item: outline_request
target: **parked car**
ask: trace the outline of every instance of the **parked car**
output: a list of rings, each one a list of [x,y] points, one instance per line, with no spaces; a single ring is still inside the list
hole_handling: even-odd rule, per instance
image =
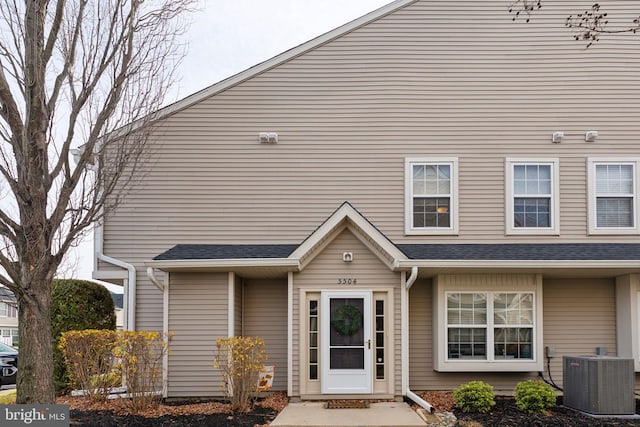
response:
[[[0,385],[16,384],[16,380],[18,361],[18,349],[0,342]]]

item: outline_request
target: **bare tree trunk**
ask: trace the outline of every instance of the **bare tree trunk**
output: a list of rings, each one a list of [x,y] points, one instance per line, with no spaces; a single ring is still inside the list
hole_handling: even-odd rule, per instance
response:
[[[16,403],[22,404],[35,403],[55,403],[55,393],[53,379],[53,357],[51,319],[51,280],[43,279],[34,281],[29,286],[30,292],[17,295],[19,307],[19,325],[20,349],[18,363],[17,388],[19,392]]]
[[[150,2],[138,0],[0,0],[0,191],[0,283],[15,292],[18,301],[21,348],[18,362],[17,403],[54,403],[51,303],[52,280],[64,255],[93,223],[118,206],[140,174],[147,153],[146,144],[154,116],[171,84],[176,65],[183,53],[178,40],[183,31],[179,17],[197,0],[161,0]]]

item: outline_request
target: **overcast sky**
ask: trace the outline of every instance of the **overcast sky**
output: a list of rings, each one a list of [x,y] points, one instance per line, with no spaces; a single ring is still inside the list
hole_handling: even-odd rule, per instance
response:
[[[185,97],[322,34],[392,2],[392,0],[201,0],[200,9],[191,15],[191,27],[184,36],[189,50],[178,70],[176,90],[170,97],[169,103]],[[90,279],[93,266],[93,245],[91,236],[71,256],[71,262],[77,265],[76,277]]]

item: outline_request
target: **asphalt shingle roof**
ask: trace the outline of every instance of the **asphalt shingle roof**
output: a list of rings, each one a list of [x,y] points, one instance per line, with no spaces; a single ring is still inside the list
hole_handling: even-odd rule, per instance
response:
[[[155,257],[154,260],[176,260],[189,259],[193,260],[202,259],[240,259],[263,258],[286,258],[299,246],[294,244],[198,244],[178,244],[167,251]]]
[[[518,261],[535,260],[598,260],[602,261],[609,260],[640,260],[640,244],[597,243],[569,244],[561,244],[556,244],[400,244],[396,246],[411,259],[452,260],[514,260]]]
[[[396,245],[409,259],[424,260],[505,260],[524,261],[547,260],[592,260],[596,261],[617,260],[640,260],[640,244],[630,243],[578,243],[574,244],[559,243],[555,244],[400,244]],[[286,258],[299,246],[294,244],[179,244],[154,258],[154,260],[178,260],[233,259],[269,258]]]

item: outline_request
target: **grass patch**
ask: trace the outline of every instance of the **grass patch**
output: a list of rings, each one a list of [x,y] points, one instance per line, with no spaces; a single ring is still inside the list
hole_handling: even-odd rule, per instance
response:
[[[16,400],[16,390],[12,390],[12,391],[6,394],[0,395],[0,404],[15,404]]]

